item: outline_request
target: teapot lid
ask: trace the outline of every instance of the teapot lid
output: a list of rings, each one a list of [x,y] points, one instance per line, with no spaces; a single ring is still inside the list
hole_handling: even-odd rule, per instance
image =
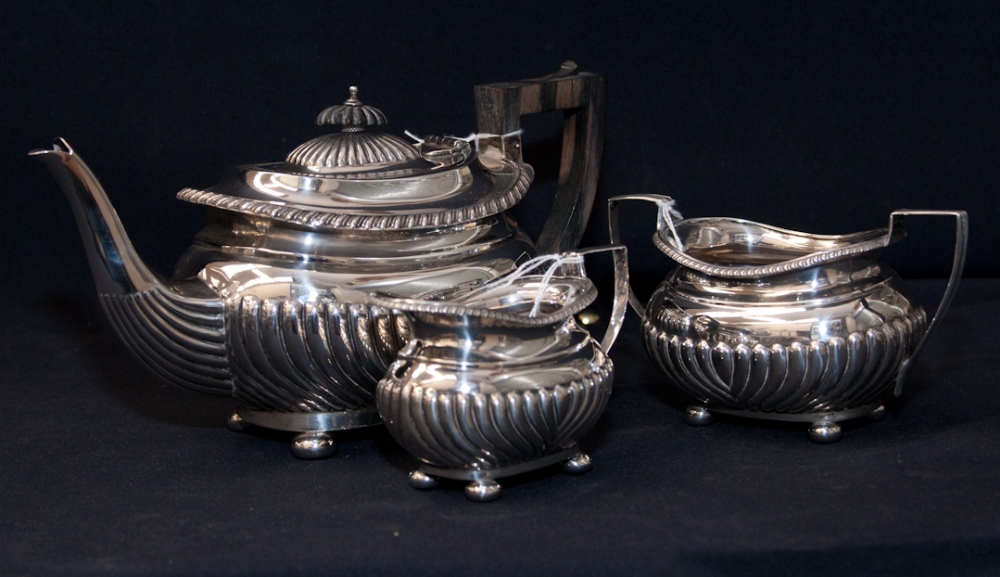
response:
[[[507,155],[495,144],[476,151],[466,139],[430,136],[413,144],[395,135],[367,129],[387,124],[385,113],[358,100],[358,88],[351,86],[346,102],[325,109],[317,116],[316,124],[339,126],[342,130],[309,140],[292,150],[283,162],[238,166],[231,177],[206,190],[187,188],[177,194],[181,200],[224,210],[256,215],[313,228],[390,229],[411,229],[459,224],[497,214],[519,202],[533,179],[533,169]]]

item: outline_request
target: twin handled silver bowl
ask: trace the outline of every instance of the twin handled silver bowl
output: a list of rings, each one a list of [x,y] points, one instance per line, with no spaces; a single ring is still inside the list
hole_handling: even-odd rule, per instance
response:
[[[888,228],[835,236],[803,233],[734,218],[703,218],[675,221],[670,213],[671,198],[653,195],[616,196],[608,201],[611,241],[620,243],[619,202],[640,201],[658,204],[660,213],[653,243],[677,264],[644,306],[630,289],[630,303],[642,319],[642,335],[649,356],[666,377],[666,382],[696,401],[686,411],[685,420],[692,425],[711,424],[713,412],[770,420],[810,422],[809,437],[816,442],[835,442],[842,434],[839,422],[868,415],[877,418],[884,414],[883,398],[891,389],[898,396],[909,368],[947,310],[957,288],[966,255],[968,224],[966,212],[903,210],[892,212]],[[883,249],[905,238],[904,223],[911,216],[945,216],[957,221],[951,277],[930,324],[923,309],[906,296],[895,273],[878,260]]]

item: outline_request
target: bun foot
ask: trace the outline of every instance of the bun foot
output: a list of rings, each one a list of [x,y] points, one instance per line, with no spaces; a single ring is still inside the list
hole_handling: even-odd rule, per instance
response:
[[[291,448],[293,455],[301,459],[308,459],[310,460],[326,458],[331,456],[337,451],[337,446],[332,437],[328,434],[324,432],[303,432],[294,437]]]
[[[227,421],[227,427],[230,431],[237,432],[243,432],[251,425],[241,417],[238,412],[234,412],[229,417]]]
[[[436,488],[438,485],[436,479],[419,470],[414,470],[409,475],[408,479],[410,486],[417,489],[426,490]]]
[[[700,406],[693,405],[688,407],[685,412],[684,419],[687,424],[693,426],[704,426],[711,425],[714,420],[712,415],[707,408]]]
[[[808,431],[808,436],[811,441],[819,443],[830,443],[838,441],[842,435],[842,429],[837,423],[830,421],[819,421],[811,425]]]
[[[591,458],[586,454],[581,452],[576,454],[569,460],[564,463],[563,469],[566,473],[579,474],[589,472],[593,467]]]
[[[481,479],[470,483],[465,488],[465,494],[468,499],[478,502],[484,502],[493,501],[500,498],[502,489],[499,483],[491,479]]]

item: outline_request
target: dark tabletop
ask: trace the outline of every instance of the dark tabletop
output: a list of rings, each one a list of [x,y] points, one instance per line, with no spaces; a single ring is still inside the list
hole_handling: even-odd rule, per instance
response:
[[[949,316],[927,348],[902,397],[881,423],[848,423],[842,441],[824,446],[807,441],[803,426],[720,418],[712,427],[694,428],[683,424],[678,402],[646,357],[632,316],[612,353],[617,371],[614,393],[605,414],[583,444],[596,462],[590,474],[564,475],[558,466],[505,480],[502,499],[486,504],[467,502],[458,483],[423,492],[408,487],[405,474],[417,464],[379,427],[340,435],[339,453],[326,461],[300,461],[289,454],[288,433],[231,433],[223,424],[233,405],[229,400],[197,396],[156,381],[123,349],[90,296],[61,292],[25,298],[8,313],[8,326],[19,338],[5,340],[1,355],[3,415],[0,536],[0,574],[438,574],[444,571],[490,575],[583,574],[901,574],[995,574],[1000,568],[1000,395],[993,355],[985,345],[1000,313],[999,281],[971,280],[964,284]],[[911,283],[929,300],[942,289],[942,282]]]

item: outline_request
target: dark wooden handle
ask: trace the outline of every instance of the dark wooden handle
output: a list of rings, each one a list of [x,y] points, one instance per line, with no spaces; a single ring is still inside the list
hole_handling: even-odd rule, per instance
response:
[[[485,134],[506,135],[521,129],[520,116],[549,111],[564,111],[563,143],[558,185],[551,212],[537,242],[538,253],[560,253],[578,246],[588,222],[596,194],[605,125],[606,84],[604,75],[577,71],[574,63],[568,61],[555,73],[542,78],[475,86],[475,97],[478,131]],[[503,150],[517,161],[521,161],[521,135],[512,135],[499,139]],[[490,139],[483,139],[482,144],[489,143]]]

